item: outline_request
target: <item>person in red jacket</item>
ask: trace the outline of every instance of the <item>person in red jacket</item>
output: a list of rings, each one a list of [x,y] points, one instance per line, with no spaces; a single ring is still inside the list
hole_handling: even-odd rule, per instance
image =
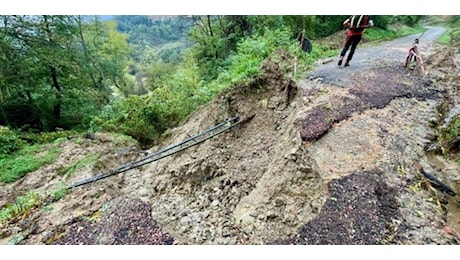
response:
[[[346,19],[343,24],[347,29],[347,36],[342,50],[339,57],[338,66],[341,66],[345,55],[349,48],[351,47],[350,51],[348,55],[344,66],[348,66],[354,54],[356,48],[362,37],[364,29],[368,28],[373,26],[373,21],[369,15],[352,15]]]

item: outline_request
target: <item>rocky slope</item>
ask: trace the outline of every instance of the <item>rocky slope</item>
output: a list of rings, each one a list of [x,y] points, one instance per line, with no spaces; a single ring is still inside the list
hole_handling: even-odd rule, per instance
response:
[[[456,191],[460,188],[458,164],[447,161],[429,150],[436,142],[436,123],[443,120],[441,109],[449,96],[458,96],[458,51],[440,47],[433,43],[444,31],[434,27],[424,37],[423,51],[427,58],[427,75],[423,78],[401,66],[413,36],[396,40],[377,47],[358,49],[350,67],[337,67],[335,62],[320,66],[302,81],[296,83],[284,75],[284,69],[293,59],[281,52],[264,62],[261,76],[248,86],[237,86],[194,113],[180,126],[172,130],[164,143],[147,151],[151,154],[160,149],[179,142],[234,116],[248,120],[236,127],[197,146],[158,161],[97,182],[76,188],[64,197],[44,208],[38,208],[2,227],[3,243],[38,244],[331,244],[458,244],[459,220],[458,199],[436,190],[418,170],[420,165]],[[37,188],[44,192],[63,178],[58,173],[59,167],[77,161],[92,152],[103,153],[96,164],[79,170],[65,181],[69,184],[142,157],[129,141],[118,141],[110,135],[99,133],[92,139],[68,140],[60,145],[67,147],[56,164],[28,174],[21,182],[2,186],[2,198],[13,198],[21,190]]]

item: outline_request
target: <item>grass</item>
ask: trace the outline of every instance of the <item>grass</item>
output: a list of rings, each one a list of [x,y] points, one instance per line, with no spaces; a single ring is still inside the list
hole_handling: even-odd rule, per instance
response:
[[[61,181],[62,182],[58,182],[56,185],[55,184],[51,193],[52,199],[53,202],[57,201],[64,197],[65,195],[69,193],[69,191],[66,187],[65,183]]]
[[[74,173],[79,169],[86,166],[91,166],[95,164],[99,158],[99,155],[95,154],[90,154],[88,155],[82,159],[64,167],[58,170],[59,175],[65,175],[65,179],[67,179]]]
[[[43,198],[33,191],[29,191],[23,195],[17,198],[15,203],[9,203],[4,207],[0,211],[0,226],[6,223],[12,219],[25,214],[31,209],[41,204]]]
[[[23,177],[28,173],[38,169],[43,166],[52,163],[58,156],[61,150],[57,147],[53,147],[48,144],[43,145],[36,145],[28,146],[24,147],[16,153],[9,155],[0,158],[0,165],[3,166],[0,173],[0,182],[9,183],[13,182]]]
[[[447,28],[446,32],[438,39],[438,43],[446,45],[449,45],[451,41],[451,36],[452,30],[451,28]]]
[[[421,33],[426,30],[423,26],[410,27],[406,26],[394,26],[396,27],[390,29],[384,30],[380,28],[370,28],[365,31],[364,36],[367,42],[368,41],[373,43],[371,44],[376,44],[385,41],[414,34]]]

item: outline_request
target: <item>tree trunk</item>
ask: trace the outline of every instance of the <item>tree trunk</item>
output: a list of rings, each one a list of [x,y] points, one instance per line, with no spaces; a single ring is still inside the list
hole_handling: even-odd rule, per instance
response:
[[[52,81],[52,85],[56,92],[55,91],[56,103],[54,104],[53,111],[53,123],[51,126],[51,128],[58,126],[60,119],[61,114],[62,96],[62,90],[61,86],[58,81],[57,69],[56,68],[51,62],[48,66],[49,66]],[[43,17],[45,25],[45,30],[47,34],[48,40],[52,45],[54,43],[53,39],[53,35],[46,15],[43,16]]]
[[[218,53],[217,46],[216,47],[213,31],[211,25],[211,19],[209,14],[207,17],[207,23],[209,31],[210,34],[213,47],[213,48],[215,51],[215,58],[217,61],[218,57]]]
[[[97,89],[102,89],[102,80],[97,81],[91,70],[91,69],[88,65],[89,62],[93,61],[92,56],[91,58],[88,49],[88,47],[84,38],[81,18],[79,15],[77,21],[80,40],[83,48],[84,55],[86,59],[86,63],[85,61],[84,64],[88,74],[90,77],[94,85]],[[100,74],[102,74],[101,71]]]
[[[59,123],[61,113],[62,95],[61,87],[58,81],[56,68],[51,65],[49,67],[50,69],[52,81],[52,84],[54,88],[56,91],[55,98],[56,96],[56,102],[53,108],[53,116],[57,123],[58,121]]]

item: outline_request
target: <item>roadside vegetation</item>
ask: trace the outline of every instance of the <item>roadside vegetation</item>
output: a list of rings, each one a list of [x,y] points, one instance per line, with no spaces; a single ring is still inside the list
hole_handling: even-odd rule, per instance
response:
[[[449,119],[446,125],[438,126],[439,136],[439,143],[441,146],[443,155],[455,161],[460,165],[460,151],[459,147],[460,141],[460,115],[458,112],[448,115]],[[451,17],[444,17],[441,19],[437,17],[432,22],[436,24],[441,24],[447,28],[446,32],[441,37],[438,42],[449,46],[452,55],[458,54],[460,47],[460,16],[455,16]],[[458,107],[460,104],[454,101],[449,105]],[[453,86],[456,92],[460,91],[460,87],[457,85]],[[452,80],[458,80],[458,74],[457,78]]]

